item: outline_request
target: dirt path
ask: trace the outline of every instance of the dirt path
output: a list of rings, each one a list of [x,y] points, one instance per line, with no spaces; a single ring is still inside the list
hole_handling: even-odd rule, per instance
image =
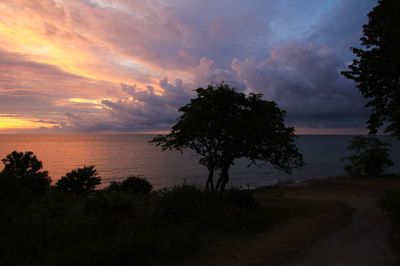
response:
[[[331,230],[339,224],[346,223],[350,215],[349,209],[340,202],[332,201],[318,202],[302,200],[304,204],[311,205],[316,212],[301,216],[285,224],[275,227],[271,230],[265,233],[260,234],[249,240],[238,239],[229,241],[222,241],[214,247],[214,253],[207,256],[200,255],[192,260],[188,265],[227,265],[231,266],[248,265],[280,265],[290,256],[304,245],[310,243],[318,236],[326,232]]]
[[[326,200],[341,200],[347,203],[355,210],[352,219],[346,224],[327,234],[322,236],[310,246],[302,250],[293,258],[286,261],[285,265],[305,266],[320,265],[360,266],[379,265],[388,265],[393,259],[391,248],[387,242],[386,237],[388,226],[384,213],[380,208],[376,206],[378,200],[384,193],[386,189],[393,187],[399,187],[400,183],[392,180],[386,181],[376,181],[372,180],[362,181],[339,181],[341,180],[330,183],[320,183],[312,184],[304,188],[292,189],[287,193],[298,198],[321,201]]]
[[[304,185],[295,185],[282,187],[261,193],[261,200],[267,200],[273,198],[289,198],[301,201],[307,201],[312,207],[312,212],[294,219],[287,224],[276,226],[271,230],[259,235],[255,238],[237,242],[233,241],[216,246],[214,253],[206,257],[202,256],[193,259],[189,265],[228,265],[237,266],[241,265],[316,266],[330,265],[328,266],[354,266],[385,265],[392,260],[393,255],[385,237],[387,225],[383,211],[376,207],[376,202],[386,189],[395,186],[400,187],[400,182],[339,181],[331,183],[321,182]],[[352,207],[354,211],[352,217],[348,211],[348,206]]]
[[[376,207],[376,200],[353,200],[349,202],[355,210],[351,221],[338,229],[323,236],[293,258],[287,261],[284,265],[309,266],[317,265],[344,266],[355,266],[384,265],[392,259],[392,255],[390,247],[387,242],[385,236],[387,224],[382,211]]]

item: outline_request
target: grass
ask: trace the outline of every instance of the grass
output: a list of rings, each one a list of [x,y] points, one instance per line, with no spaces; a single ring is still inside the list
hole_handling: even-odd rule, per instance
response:
[[[266,230],[274,225],[281,223],[299,214],[300,210],[287,202],[265,201],[261,204],[255,201],[251,191],[228,191],[222,200],[191,185],[182,185],[170,189],[146,193],[137,193],[115,190],[103,190],[84,195],[68,193],[53,189],[41,196],[21,197],[16,200],[0,202],[0,265],[137,265],[146,265],[161,264],[166,261],[176,261],[200,252],[212,241],[229,236],[245,237]]]
[[[227,191],[222,199],[193,186],[185,184],[168,189],[150,192],[150,189],[133,190],[121,183],[105,189],[83,194],[67,193],[53,188],[41,196],[29,195],[0,201],[0,265],[101,265],[187,265],[192,259],[211,257],[228,246],[239,251],[244,243],[250,244],[255,240],[280,230],[278,226],[291,223],[307,216],[312,227],[296,244],[291,244],[287,251],[299,250],[321,235],[346,222],[351,218],[352,210],[346,203],[338,201],[321,201],[318,197],[313,201],[312,193],[327,195],[353,195],[357,197],[380,197],[383,190],[392,185],[392,180],[336,178],[321,180],[313,180],[305,183],[271,186],[249,191],[233,190]],[[389,212],[393,224],[394,236],[399,235],[399,211],[398,194],[385,195],[380,206]],[[398,236],[395,244],[400,247]]]

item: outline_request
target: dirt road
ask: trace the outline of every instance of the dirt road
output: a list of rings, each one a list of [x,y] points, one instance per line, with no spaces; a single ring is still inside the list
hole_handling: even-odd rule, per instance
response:
[[[287,199],[310,206],[310,211],[284,224],[276,226],[270,230],[250,239],[231,240],[217,244],[208,256],[201,256],[192,260],[190,265],[252,265],[321,266],[325,265],[332,266],[352,266],[387,265],[394,258],[391,249],[386,240],[387,223],[383,211],[376,206],[377,201],[388,187],[400,187],[400,181],[354,180],[339,179],[311,182],[307,184],[293,184],[259,191],[256,195],[258,200],[262,202],[273,200]],[[350,206],[353,211],[349,212]]]

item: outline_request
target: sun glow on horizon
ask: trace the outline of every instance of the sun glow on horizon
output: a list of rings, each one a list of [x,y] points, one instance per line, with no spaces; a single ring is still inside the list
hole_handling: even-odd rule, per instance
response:
[[[48,128],[50,124],[39,120],[35,120],[31,118],[23,117],[4,117],[0,116],[0,132],[16,130],[21,129],[31,129],[44,128]],[[52,124],[51,127],[55,126],[56,125]]]

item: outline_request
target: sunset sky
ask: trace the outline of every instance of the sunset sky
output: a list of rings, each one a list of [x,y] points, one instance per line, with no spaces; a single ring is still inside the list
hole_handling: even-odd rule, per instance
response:
[[[339,74],[354,57],[348,47],[358,46],[362,26],[367,20],[367,14],[376,4],[376,0],[203,0],[153,0],[0,0],[0,133],[31,132],[46,133],[69,132],[148,132],[168,130],[178,116],[177,108],[185,104],[194,96],[193,89],[214,82],[224,81],[242,91],[263,93],[265,99],[276,101],[280,107],[287,111],[287,123],[297,128],[299,133],[334,134],[363,132],[368,112],[363,106],[365,102],[353,83]]]

